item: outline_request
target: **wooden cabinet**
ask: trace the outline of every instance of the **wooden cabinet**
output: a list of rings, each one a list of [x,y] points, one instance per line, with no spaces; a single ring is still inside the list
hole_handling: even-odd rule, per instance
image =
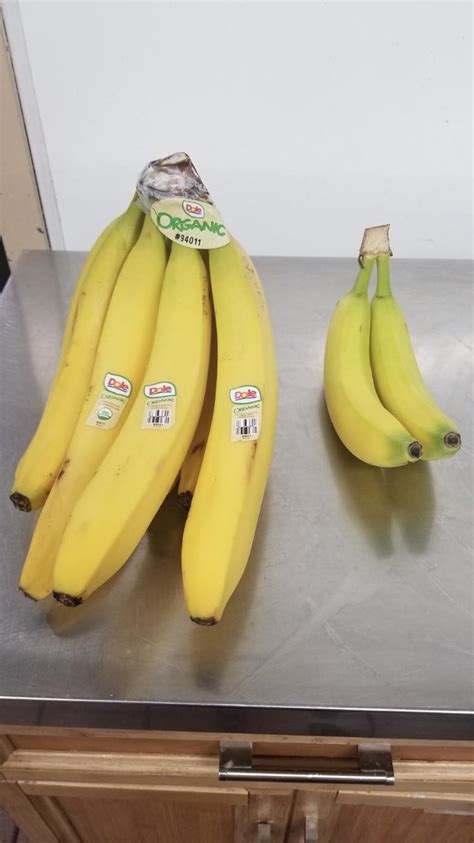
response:
[[[6,730],[0,741],[0,803],[34,843],[227,843],[428,843],[474,843],[474,805],[472,747],[466,743],[450,743],[395,741],[391,743],[395,781],[394,787],[270,782],[227,782],[218,780],[219,739],[252,741],[254,756],[266,767],[284,769],[292,764],[302,768],[347,770],[357,757],[357,742],[344,739],[200,735],[168,733],[118,732],[23,728]]]

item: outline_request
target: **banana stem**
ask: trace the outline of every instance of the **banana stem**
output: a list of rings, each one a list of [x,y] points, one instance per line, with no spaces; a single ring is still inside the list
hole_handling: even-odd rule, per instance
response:
[[[352,293],[359,295],[366,295],[367,293],[375,257],[366,255],[359,260],[361,268],[358,274],[352,289]]]
[[[376,296],[380,298],[384,297],[388,298],[392,296],[390,280],[390,254],[382,254],[377,257],[377,279]]]

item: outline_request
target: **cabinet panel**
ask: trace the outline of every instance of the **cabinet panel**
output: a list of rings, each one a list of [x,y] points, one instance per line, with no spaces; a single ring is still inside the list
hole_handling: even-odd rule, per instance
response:
[[[472,843],[474,836],[474,818],[467,816],[429,814],[419,809],[380,807],[374,807],[367,805],[356,806],[342,805],[330,838],[330,843],[432,843]]]
[[[34,805],[17,784],[9,784],[5,782],[0,782],[0,805],[5,811],[11,820],[25,832],[33,843],[58,843],[58,838]]]
[[[218,755],[220,740],[252,741],[255,756],[293,756],[335,758],[355,758],[360,739],[336,737],[281,736],[244,734],[171,732],[103,729],[82,729],[70,727],[8,727],[4,726],[0,731],[8,735],[14,747],[20,749],[77,750],[81,751],[179,754]],[[394,739],[390,741],[394,761],[474,761],[473,743],[466,741],[422,741]],[[364,744],[378,744],[381,740],[366,738]]]
[[[63,797],[56,799],[82,841],[89,843],[159,843],[183,843],[187,841],[194,843],[232,843],[234,836],[234,808],[230,806],[221,806],[214,808],[192,804],[182,805],[155,800],[150,797],[146,799],[138,798],[126,800],[94,798],[90,799]]]

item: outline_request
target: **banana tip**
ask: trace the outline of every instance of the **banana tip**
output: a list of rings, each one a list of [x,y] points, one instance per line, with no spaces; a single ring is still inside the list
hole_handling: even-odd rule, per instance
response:
[[[53,591],[53,595],[56,600],[62,604],[67,607],[75,607],[80,605],[83,601],[81,597],[69,595],[65,593],[61,592]]]
[[[421,458],[423,451],[422,445],[419,442],[415,441],[408,446],[408,453],[412,459],[417,460]]]
[[[449,448],[458,448],[462,445],[461,439],[461,435],[456,432],[452,431],[445,434],[444,441],[445,445]]]
[[[21,511],[27,512],[31,512],[31,502],[29,498],[22,494],[18,492],[14,492],[10,495],[10,499],[15,507]]]
[[[206,617],[208,618],[196,617],[190,616],[191,621],[199,625],[204,626],[212,626],[218,623],[217,619],[214,617]]]
[[[34,602],[38,602],[38,599],[32,595],[26,590],[23,587],[19,586],[19,591],[27,598],[33,601]]]
[[[184,512],[188,513],[191,507],[192,499],[193,495],[190,491],[186,491],[178,494],[177,499],[177,503],[179,508],[183,510]]]

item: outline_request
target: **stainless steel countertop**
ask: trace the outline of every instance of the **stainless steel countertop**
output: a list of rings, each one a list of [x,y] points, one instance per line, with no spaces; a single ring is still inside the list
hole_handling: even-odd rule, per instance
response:
[[[181,592],[179,555],[183,516],[169,498],[124,570],[80,608],[67,609],[49,599],[38,606],[26,600],[15,587],[36,517],[15,511],[7,498],[14,467],[36,427],[58,355],[66,309],[83,254],[32,252],[22,255],[0,301],[1,425],[0,429],[2,494],[0,502],[0,722],[35,724],[267,732],[457,738],[469,737],[472,684],[473,627],[472,522],[472,383],[471,264],[466,261],[393,260],[394,290],[406,314],[420,365],[433,394],[462,427],[463,449],[453,460],[382,471],[358,462],[341,446],[328,421],[322,394],[322,359],[326,326],[336,301],[349,287],[357,269],[355,260],[256,258],[268,298],[277,344],[280,379],[280,413],[273,467],[248,571],[218,626],[200,629],[187,619]]]

